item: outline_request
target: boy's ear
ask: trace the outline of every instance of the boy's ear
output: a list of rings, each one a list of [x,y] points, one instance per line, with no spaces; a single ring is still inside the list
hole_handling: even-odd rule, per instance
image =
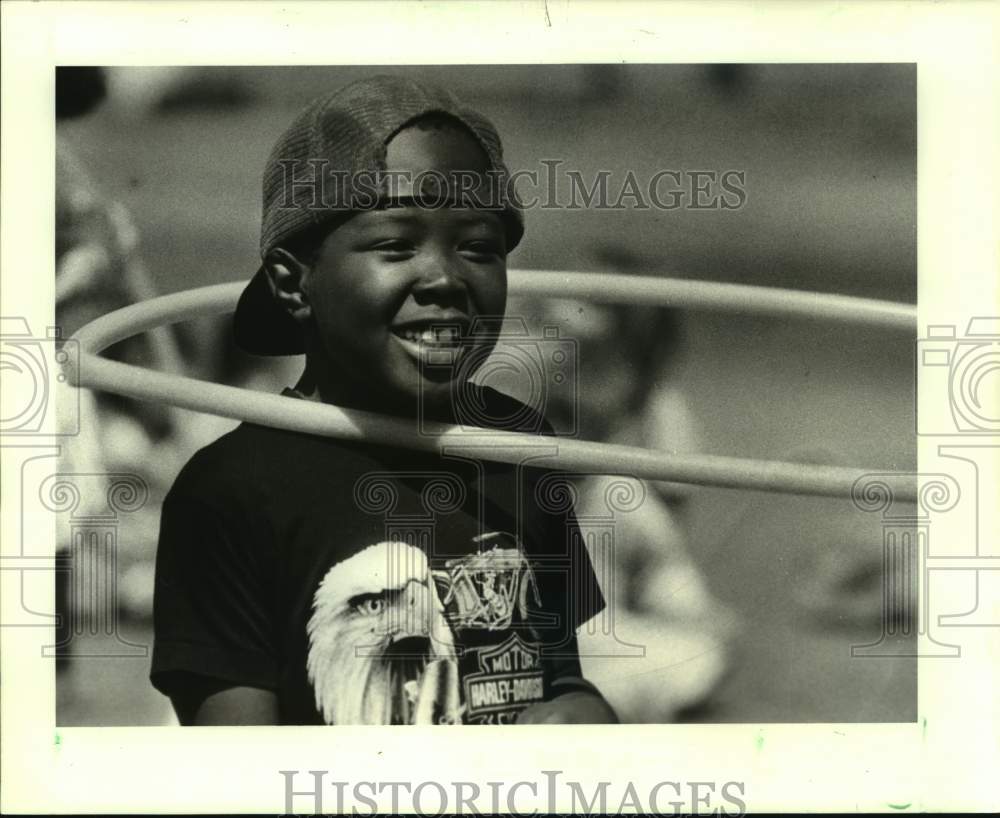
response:
[[[297,321],[305,321],[311,316],[311,308],[303,286],[311,267],[299,261],[291,252],[279,247],[269,251],[264,260],[264,269],[272,296],[279,305]]]

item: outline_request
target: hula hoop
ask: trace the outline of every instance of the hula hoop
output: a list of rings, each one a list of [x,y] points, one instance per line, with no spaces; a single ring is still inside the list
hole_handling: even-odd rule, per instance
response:
[[[207,382],[104,359],[98,354],[117,342],[166,324],[232,312],[245,283],[235,282],[194,289],[154,298],[104,315],[81,328],[71,339],[77,343],[76,355],[69,354],[66,366],[70,384],[287,430],[355,440],[373,440],[403,448],[517,464],[529,461],[535,466],[580,473],[622,475],[648,480],[723,488],[850,498],[857,482],[873,470],[709,455],[674,454],[635,447],[493,430],[475,432],[454,425],[424,423],[418,434],[412,421]],[[646,277],[540,271],[510,271],[510,293],[622,303],[638,303],[694,309],[718,310],[865,324],[916,332],[916,308],[905,304],[760,287]],[[912,476],[900,473],[892,492],[901,501],[916,501],[917,489]],[[891,478],[880,471],[881,482]]]

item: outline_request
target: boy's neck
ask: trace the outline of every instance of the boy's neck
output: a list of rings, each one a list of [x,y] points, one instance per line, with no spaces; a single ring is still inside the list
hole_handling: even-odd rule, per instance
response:
[[[416,419],[420,413],[419,398],[407,400],[367,388],[347,377],[310,364],[308,356],[306,366],[293,390],[304,399],[349,408],[406,418]],[[454,422],[454,413],[447,407],[423,406],[423,417],[444,422]]]

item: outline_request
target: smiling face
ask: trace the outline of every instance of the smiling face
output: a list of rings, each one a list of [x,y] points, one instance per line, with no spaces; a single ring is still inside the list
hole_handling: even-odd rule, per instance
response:
[[[447,205],[435,209],[404,199],[385,208],[357,213],[328,234],[302,273],[300,287],[305,307],[298,316],[306,328],[309,347],[309,365],[318,381],[326,373],[342,394],[347,389],[381,405],[397,402],[407,412],[418,398],[435,411],[446,408],[457,379],[465,380],[472,373],[471,361],[482,362],[495,340],[496,318],[502,316],[506,301],[506,238],[502,219],[492,211]],[[409,127],[388,144],[386,163],[390,171],[402,170],[414,176],[429,169],[443,173],[459,170],[486,171],[486,158],[473,138],[457,126],[430,128]]]
[[[496,214],[451,208],[433,210],[412,205],[358,214],[332,232],[324,241],[302,284],[311,308],[313,327],[310,365],[318,365],[383,398],[410,402],[419,395],[437,407],[450,396],[451,381],[463,374],[463,357],[485,358],[483,347],[491,347],[490,333],[469,334],[477,318],[502,315],[506,299],[505,239],[502,225]]]

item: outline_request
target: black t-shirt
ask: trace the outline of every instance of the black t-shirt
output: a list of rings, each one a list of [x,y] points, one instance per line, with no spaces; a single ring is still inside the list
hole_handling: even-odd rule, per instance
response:
[[[371,442],[352,442],[244,424],[197,453],[181,472],[164,503],[157,559],[154,616],[155,638],[151,677],[155,686],[177,702],[231,686],[261,687],[277,694],[281,724],[508,722],[530,703],[554,697],[561,683],[580,677],[574,630],[605,605],[560,474],[530,467],[531,450],[519,466],[408,451]],[[492,390],[482,390],[483,401],[503,404],[512,400]],[[512,418],[516,413],[500,405],[491,416]]]

